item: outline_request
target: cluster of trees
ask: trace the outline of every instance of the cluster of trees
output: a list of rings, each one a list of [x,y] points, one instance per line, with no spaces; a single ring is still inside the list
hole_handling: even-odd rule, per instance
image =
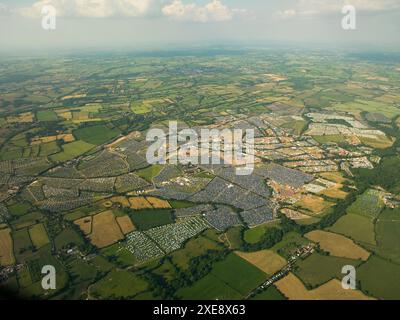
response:
[[[153,293],[158,297],[168,300],[177,299],[176,293],[180,288],[187,287],[199,280],[211,272],[212,268],[215,263],[224,259],[229,254],[229,250],[208,250],[205,254],[191,259],[189,263],[189,266],[185,271],[174,265],[176,275],[172,281],[166,281],[163,276],[150,272],[143,273],[143,276],[150,285]],[[165,260],[162,260],[161,263],[165,263]],[[167,257],[163,259],[170,259],[170,257]]]
[[[253,244],[247,243],[247,242],[243,240],[244,238],[244,233],[245,229],[242,230],[242,243],[240,250],[243,251],[248,252],[252,252],[270,248],[281,241],[283,237],[285,232],[280,228],[273,227],[266,230],[264,234],[259,242]]]

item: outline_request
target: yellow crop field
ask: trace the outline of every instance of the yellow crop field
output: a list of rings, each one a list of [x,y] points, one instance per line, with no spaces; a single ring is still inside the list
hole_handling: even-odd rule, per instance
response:
[[[296,206],[299,206],[310,211],[311,212],[315,214],[318,214],[322,212],[333,205],[333,203],[327,201],[320,197],[312,195],[304,195],[306,196],[302,197],[300,201],[296,202]]]
[[[92,231],[92,218],[90,215],[89,217],[85,217],[74,221],[74,224],[78,225],[79,227],[85,235],[89,235]]]
[[[168,201],[160,199],[153,197],[147,197],[146,200],[156,209],[158,209],[171,208],[171,207]]]
[[[324,172],[326,173],[321,173],[320,176],[328,180],[335,182],[339,184],[343,184],[346,181],[348,181],[348,179],[344,178],[342,174],[339,172]]]
[[[128,215],[124,216],[115,218],[123,234],[125,235],[135,230],[135,228],[129,216]]]
[[[341,284],[339,280],[334,279],[313,290],[309,291],[306,288],[303,284],[296,276],[290,273],[285,277],[275,283],[275,284],[279,291],[283,294],[290,300],[368,300],[372,299],[364,294],[360,291],[356,290],[347,290],[343,289]]]
[[[133,198],[129,198],[130,206],[131,208],[136,210],[153,208],[151,204],[143,197],[131,197]]]
[[[65,119],[66,120],[71,120],[73,116],[72,115],[71,111],[56,111],[58,117],[61,118]]]
[[[263,250],[255,252],[234,252],[239,256],[269,275],[273,275],[280,270],[286,265],[286,260],[274,252],[270,250]]]
[[[60,134],[62,135],[58,135],[57,138],[59,140],[65,140],[63,141],[67,143],[70,142],[75,141],[75,139],[73,135],[71,134]]]
[[[13,244],[11,236],[11,231],[9,228],[5,229],[0,230],[0,265],[2,266],[6,266],[14,264],[15,260],[13,252]]]
[[[109,199],[109,201],[111,201],[113,203],[119,204],[123,206],[124,207],[129,207],[131,206],[130,202],[126,197],[122,196],[116,196]]]
[[[123,239],[124,237],[117,223],[114,215],[112,211],[106,211],[93,216],[92,227],[92,232],[89,236],[91,243],[99,248],[106,247],[119,241]]]
[[[370,257],[370,253],[356,244],[351,240],[344,236],[329,232],[318,230],[309,233],[304,236],[312,241],[319,243],[321,249],[329,253],[333,256],[348,258],[353,259],[360,259],[365,261]]]
[[[343,188],[342,187],[343,186],[338,184],[335,187],[327,189],[319,193],[322,195],[329,196],[327,197],[338,199],[345,199],[347,196],[349,194],[339,189]]]
[[[8,123],[26,123],[33,122],[34,120],[33,113],[29,112],[25,112],[17,115],[8,117],[7,120]]]

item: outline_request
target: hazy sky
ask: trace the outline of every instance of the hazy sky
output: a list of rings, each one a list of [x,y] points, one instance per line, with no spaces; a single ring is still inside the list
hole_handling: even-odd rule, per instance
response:
[[[266,45],[272,41],[330,44],[339,47],[343,45],[350,46],[368,45],[377,49],[387,46],[400,48],[400,0],[18,0],[0,0],[0,50],[31,50],[55,48],[82,48],[91,47],[114,48],[142,48],[146,46],[160,47],[173,44],[190,45],[201,45],[209,43],[252,42]],[[351,4],[356,8],[357,30],[346,31],[341,28],[342,9],[345,4]],[[56,10],[56,30],[47,31],[42,28],[42,8],[46,5],[52,5]]]

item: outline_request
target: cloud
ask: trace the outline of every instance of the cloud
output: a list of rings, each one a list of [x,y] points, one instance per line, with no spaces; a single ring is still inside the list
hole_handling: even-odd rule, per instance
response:
[[[52,5],[56,10],[59,17],[105,18],[118,16],[121,17],[144,17],[152,15],[159,16],[165,16],[175,20],[186,21],[205,22],[214,21],[218,22],[231,20],[236,16],[244,14],[246,10],[232,9],[225,5],[220,0],[214,0],[204,5],[199,5],[193,2],[187,4],[179,0],[38,0],[32,6],[20,8],[18,13],[26,17],[42,17],[42,8],[46,5]]]
[[[195,3],[184,4],[181,0],[174,0],[173,2],[163,7],[162,11],[164,15],[175,20],[185,21],[204,22],[219,22],[228,21],[233,19],[235,15],[241,13],[242,11],[238,9],[232,9],[225,5],[219,0],[213,0],[209,3],[202,6]]]
[[[42,9],[45,5],[50,5],[54,6],[57,12],[57,16],[62,17],[79,17],[100,18],[104,18],[116,16],[133,17],[141,17],[151,13],[154,6],[160,4],[160,0],[42,0],[35,2],[32,6],[19,9],[20,14],[27,17],[40,17]]]
[[[400,1],[398,0],[325,0],[298,0],[296,4],[293,8],[288,9],[277,12],[278,17],[285,19],[302,16],[323,15],[323,14],[340,13],[342,9],[345,5],[351,5],[355,7],[357,11],[366,12],[377,12],[400,9]]]

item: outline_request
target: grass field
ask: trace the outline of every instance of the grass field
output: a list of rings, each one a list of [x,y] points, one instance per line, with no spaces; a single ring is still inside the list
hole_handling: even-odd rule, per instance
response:
[[[286,277],[276,282],[276,286],[280,292],[286,296],[290,300],[366,300],[371,299],[358,290],[346,290],[342,288],[340,281],[336,279],[332,280],[313,290],[308,291],[301,281],[297,277],[290,272]]]
[[[377,253],[385,258],[397,263],[400,263],[400,245],[395,245],[399,243],[400,235],[400,208],[395,209],[385,209],[380,215],[376,223],[375,232],[376,232],[377,248]]]
[[[149,167],[138,171],[134,173],[141,177],[150,182],[152,182],[152,179],[158,175],[163,168],[163,166],[159,165],[153,165]]]
[[[117,223],[114,215],[112,211],[106,211],[93,216],[92,228],[92,232],[89,236],[90,241],[98,248],[103,248],[123,239],[124,237]]]
[[[313,136],[313,139],[319,143],[322,144],[331,143],[329,142],[340,143],[345,143],[346,141],[346,137],[342,135],[323,135],[319,136]]]
[[[53,161],[67,161],[73,159],[78,156],[84,154],[96,146],[83,141],[79,140],[63,145],[62,147],[63,151],[53,155],[49,157]]]
[[[29,231],[30,237],[34,246],[37,248],[40,248],[45,245],[49,243],[50,241],[48,237],[47,232],[43,224],[36,224],[36,225],[30,228]]]
[[[242,227],[238,226],[239,227],[233,227],[228,230],[227,231],[225,234],[227,239],[226,244],[229,248],[234,250],[240,248],[242,244]]]
[[[357,245],[351,240],[341,235],[336,234],[319,230],[317,230],[309,233],[304,236],[314,242],[318,243],[321,249],[327,252],[332,256],[341,257],[352,259],[360,259],[365,261],[369,258],[370,254],[369,252]]]
[[[376,256],[371,256],[368,261],[357,269],[357,278],[361,283],[362,291],[377,298],[388,300],[397,300],[400,295],[400,265],[389,262]]]
[[[307,125],[307,123],[306,121],[298,120],[297,121],[293,121],[286,123],[281,126],[284,128],[293,129],[295,134],[300,135],[303,131]]]
[[[246,242],[252,244],[259,242],[262,238],[262,237],[265,233],[266,230],[270,228],[275,227],[280,223],[278,222],[268,222],[268,223],[246,230],[243,237]]]
[[[395,116],[400,114],[400,109],[399,109],[392,105],[372,100],[366,101],[368,100],[355,100],[357,101],[341,104],[336,104],[331,108],[338,111],[342,111],[356,113],[360,113],[364,111],[367,112],[375,112],[378,110],[382,114],[389,118],[393,118]]]
[[[13,232],[12,234],[14,247],[14,252],[17,257],[24,252],[29,251],[32,247],[32,243],[30,238],[29,235],[28,229],[24,228]]]
[[[244,297],[241,294],[222,281],[211,274],[209,274],[193,284],[192,286],[178,290],[177,295],[185,300],[240,300]]]
[[[359,137],[360,141],[364,144],[373,148],[380,149],[385,149],[390,147],[394,144],[394,140],[391,139],[386,136],[384,137],[380,136],[379,139],[375,139],[364,137]]]
[[[134,298],[138,294],[147,290],[148,284],[143,280],[133,273],[128,271],[111,271],[108,275],[90,287],[89,292],[90,296],[99,299],[106,299],[113,300],[122,298],[127,299]]]
[[[68,269],[69,273],[72,277],[74,283],[79,283],[85,281],[93,281],[96,277],[97,273],[96,268],[86,263],[79,259],[77,259],[68,264]]]
[[[13,241],[11,235],[11,230],[7,228],[5,229],[1,229],[0,232],[0,264],[1,266],[5,266],[12,265],[15,261],[14,255],[13,252]]]
[[[155,227],[164,225],[169,224],[174,222],[172,212],[171,210],[142,210],[129,214],[132,220],[137,229],[142,230],[147,230]]]
[[[9,213],[15,216],[21,216],[27,214],[30,209],[31,209],[31,205],[28,203],[23,202],[21,203],[17,203],[12,205],[8,207]]]
[[[245,296],[253,289],[254,289],[264,281],[267,279],[267,275],[256,267],[246,261],[235,254],[231,253],[233,254],[228,255],[226,259],[220,262],[217,262],[213,267],[211,274],[238,292],[243,296]]]
[[[361,195],[357,197],[356,201],[350,205],[347,209],[347,214],[357,214],[373,218],[377,217],[383,208],[384,204],[379,192],[373,189],[369,189]]]
[[[190,240],[186,243],[185,247],[172,253],[171,254],[172,262],[180,268],[185,270],[189,267],[189,263],[191,259],[205,254],[209,250],[222,250],[221,244],[209,239],[203,235],[198,237],[197,237]]]
[[[111,129],[103,125],[97,125],[91,126],[81,128],[73,131],[74,136],[79,140],[85,141],[87,143],[94,145],[99,145],[103,144],[112,139],[116,137],[120,134],[119,130],[115,128]]]
[[[109,261],[112,261],[121,267],[130,267],[134,265],[136,261],[132,253],[129,251],[123,246],[119,244],[115,244],[101,250],[101,254],[106,257],[107,257]]]
[[[368,217],[355,214],[347,214],[339,219],[333,226],[328,228],[327,230],[332,232],[341,234],[350,238],[355,241],[372,245],[376,245],[373,219]]]
[[[194,207],[192,206],[196,205],[188,201],[168,200],[172,208],[176,209],[185,208]]]
[[[251,298],[251,300],[258,300],[263,301],[274,300],[272,301],[280,300],[284,300],[286,299],[284,295],[273,285],[267,288],[267,289]]]
[[[273,251],[269,250],[260,250],[262,251],[248,253],[244,252],[235,252],[238,256],[244,259],[264,272],[269,275],[273,275],[280,270],[286,265],[286,260],[284,259]]]
[[[307,287],[314,288],[321,285],[334,278],[339,278],[340,280],[343,276],[341,272],[343,266],[348,265],[356,266],[360,264],[360,260],[355,260],[337,257],[329,256],[322,255],[318,253],[313,253],[312,255],[303,260],[299,261],[296,265],[295,273],[303,282]]]
[[[152,109],[150,105],[149,104],[141,103],[132,102],[131,105],[131,110],[136,114],[145,114],[151,112]]]
[[[57,121],[58,119],[57,114],[54,112],[50,110],[45,110],[47,111],[38,111],[36,114],[37,120],[40,121]]]
[[[40,151],[39,156],[47,156],[60,152],[60,149],[58,145],[57,146],[57,142],[53,141],[54,142],[45,143],[40,145]]]
[[[286,259],[287,259],[292,255],[294,250],[295,250],[299,247],[309,243],[309,240],[308,240],[303,237],[298,233],[294,232],[290,232],[285,234],[281,242],[280,242],[270,249],[274,251]]]
[[[60,233],[55,237],[54,242],[57,249],[58,250],[62,250],[60,249],[66,248],[71,245],[72,246],[79,246],[83,244],[84,244],[84,240],[83,240],[81,235],[79,234],[74,230],[70,228],[66,228]]]

